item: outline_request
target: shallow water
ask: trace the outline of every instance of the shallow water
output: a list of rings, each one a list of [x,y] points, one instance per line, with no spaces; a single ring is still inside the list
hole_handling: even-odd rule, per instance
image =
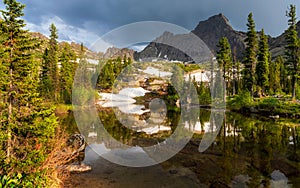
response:
[[[99,117],[105,129],[111,138],[107,137],[97,123],[88,123],[91,118],[86,117],[85,129],[79,128],[86,138],[89,145],[86,149],[84,163],[91,165],[93,170],[89,172],[80,174],[73,174],[71,180],[65,187],[261,187],[300,187],[300,147],[299,143],[300,127],[288,126],[291,122],[284,120],[274,120],[258,117],[247,117],[239,114],[227,112],[219,124],[213,112],[201,109],[195,109],[190,112],[188,117],[181,117],[181,112],[154,113],[148,113],[141,115],[127,114],[117,108],[99,109]],[[160,159],[153,155],[152,151],[144,148],[154,146],[161,147],[174,135],[186,135],[186,131],[192,132],[193,136],[178,153],[167,160],[153,166],[139,168],[120,166],[104,159],[112,156],[127,157],[137,160],[149,160],[156,161]],[[76,130],[76,124],[71,113],[62,120],[71,132]],[[148,129],[155,129],[155,131],[144,131]],[[164,129],[158,129],[160,125]],[[163,115],[164,119],[158,115]]]

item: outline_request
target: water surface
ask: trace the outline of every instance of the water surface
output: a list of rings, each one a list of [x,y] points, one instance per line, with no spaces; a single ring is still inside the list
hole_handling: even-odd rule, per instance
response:
[[[90,146],[86,148],[84,163],[92,165],[93,171],[85,173],[72,175],[72,181],[70,187],[300,187],[300,159],[299,154],[300,150],[299,141],[300,128],[286,120],[275,120],[259,117],[247,117],[235,113],[227,112],[223,122],[219,127],[212,119],[212,111],[203,109],[195,109],[184,123],[182,131],[193,131],[193,137],[181,151],[166,161],[154,166],[138,168],[126,167],[114,164],[102,158],[98,154],[105,155],[125,152],[121,145],[103,139],[103,131],[95,125],[87,125],[84,134]],[[142,148],[155,145],[159,143],[163,144],[176,130],[180,121],[180,111],[160,111],[156,109],[143,114],[129,114],[115,106],[111,108],[101,108],[98,115],[106,130],[114,139],[125,145],[134,146],[134,151],[130,150],[131,153],[151,159],[151,154]],[[214,138],[212,143],[203,152],[199,152],[199,146],[202,140],[209,136]],[[74,132],[77,128],[70,128],[76,125],[71,114],[62,121]],[[150,107],[145,105],[145,109]]]

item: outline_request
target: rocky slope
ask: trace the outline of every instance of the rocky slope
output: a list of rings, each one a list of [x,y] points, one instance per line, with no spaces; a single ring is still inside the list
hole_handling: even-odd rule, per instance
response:
[[[197,26],[191,33],[178,35],[173,35],[172,33],[166,32],[148,45],[143,51],[134,54],[135,60],[140,60],[149,59],[149,57],[155,57],[164,59],[169,60],[175,60],[187,62],[188,61],[192,61],[190,57],[186,53],[182,53],[179,49],[162,44],[158,43],[158,41],[175,41],[180,44],[185,43],[187,48],[194,47],[193,53],[198,53],[203,54],[203,51],[198,51],[205,49],[207,46],[213,53],[217,51],[217,45],[219,41],[222,37],[227,37],[232,48],[232,51],[236,51],[237,58],[241,58],[245,47],[244,41],[245,33],[236,31],[232,28],[227,18],[223,14],[219,14],[211,17],[207,20],[199,22]],[[199,37],[203,42],[201,44],[193,42],[192,35]],[[185,41],[186,38],[189,41]],[[211,55],[208,55],[207,59]]]
[[[119,49],[119,48],[112,47],[107,49],[105,53],[101,52],[95,52],[91,50],[84,46],[85,56],[87,59],[96,60],[96,61],[103,58],[105,59],[121,57],[122,59],[124,56],[132,58],[133,59],[134,50],[133,50],[126,48]],[[40,41],[40,47],[39,52],[43,53],[47,45],[47,43],[49,40],[50,39],[46,36],[40,33],[36,32],[32,32],[30,33],[33,38],[35,38]],[[72,49],[79,58],[81,51],[81,44],[80,44],[73,42],[70,43],[65,41],[62,41],[58,43],[59,48],[61,49],[67,42],[71,47]]]
[[[135,60],[142,61],[162,60],[173,61],[178,61],[191,62],[193,61],[200,62],[209,60],[210,56],[211,56],[209,48],[205,45],[203,41],[199,40],[193,33],[175,35],[169,32],[164,32],[163,34],[148,45],[143,51],[139,53],[135,53],[134,56]]]
[[[35,38],[40,42],[40,46],[38,51],[42,53],[43,53],[46,47],[49,40],[50,39],[46,36],[38,32],[30,32],[30,35],[34,38]],[[58,42],[59,50],[60,51],[67,42],[78,57],[80,57],[79,56],[81,52],[81,44],[80,44],[73,42],[69,43],[70,42],[60,41],[62,42]],[[86,47],[84,46],[85,55],[87,59],[92,59],[97,60],[102,57],[103,57],[104,54],[100,52],[98,53],[94,52],[90,50]]]
[[[243,54],[245,49],[245,45],[244,40],[247,34],[244,32],[234,30],[230,24],[228,19],[222,14],[218,14],[204,21],[200,21],[194,30],[191,31],[191,33],[183,35],[175,35],[169,32],[166,32],[148,45],[144,50],[140,52],[136,52],[134,55],[135,60],[139,61],[160,60],[158,59],[167,60],[175,60],[187,62],[192,61],[192,60],[189,56],[178,49],[169,46],[158,42],[165,41],[175,41],[179,43],[178,44],[191,42],[191,46],[197,47],[198,49],[194,49],[194,53],[200,53],[196,51],[204,48],[205,44],[197,44],[192,41],[185,41],[186,37],[183,37],[189,35],[194,34],[203,40],[203,41],[213,54],[218,50],[217,45],[219,41],[222,37],[227,37],[231,46],[233,54],[238,60],[242,60]],[[273,58],[275,58],[279,55],[284,55],[285,38],[286,32],[279,36],[274,38],[269,36],[269,40],[270,50]],[[300,20],[297,25],[298,33],[300,38]]]
[[[269,42],[271,54],[273,58],[274,58],[280,55],[284,55],[284,47],[286,44],[285,40],[286,34],[286,32],[285,32],[279,36],[275,38],[270,38]],[[297,24],[297,27],[298,37],[300,37],[300,20]]]
[[[245,48],[244,40],[246,36],[246,34],[242,32],[236,31],[234,30],[230,24],[228,19],[222,14],[221,14],[210,17],[208,20],[199,22],[197,26],[192,32],[195,34],[204,41],[207,46],[214,52],[218,51],[217,45],[219,41],[222,37],[227,37],[230,44],[232,48],[232,52],[236,51],[236,56],[239,60],[242,56],[243,52]]]
[[[118,49],[120,48],[111,47],[107,49],[103,56],[105,59],[114,58],[120,57],[123,58],[124,56],[129,57],[132,59],[133,59],[134,50],[133,50],[126,48]]]

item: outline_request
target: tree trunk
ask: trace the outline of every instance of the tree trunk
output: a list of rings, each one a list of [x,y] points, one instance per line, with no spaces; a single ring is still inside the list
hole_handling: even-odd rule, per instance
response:
[[[10,55],[10,65],[9,76],[10,74],[9,81],[9,97],[8,116],[8,120],[7,137],[7,152],[6,150],[7,159],[8,163],[10,160],[12,144],[12,136],[10,126],[12,122],[12,105],[13,99],[12,92],[13,86],[12,82],[13,78],[12,61],[12,50],[11,48]]]
[[[293,75],[292,78],[292,100],[295,100],[296,98],[296,89],[297,85],[296,82],[297,84],[297,79],[295,75]]]
[[[212,57],[213,56],[211,53],[210,66],[211,75],[210,82],[210,89],[212,92],[214,89],[214,65]],[[211,93],[214,95],[215,95],[214,92]],[[214,97],[216,96],[211,96]]]
[[[8,163],[10,161],[12,145],[12,136],[11,127],[10,127],[12,123],[12,108],[13,98],[12,94],[13,86],[12,81],[13,83],[13,64],[12,60],[13,54],[13,34],[14,33],[10,32],[10,40],[11,44],[10,48],[10,55],[9,78],[9,89],[8,98],[9,96],[8,117],[7,134],[7,146],[6,151],[7,159]]]

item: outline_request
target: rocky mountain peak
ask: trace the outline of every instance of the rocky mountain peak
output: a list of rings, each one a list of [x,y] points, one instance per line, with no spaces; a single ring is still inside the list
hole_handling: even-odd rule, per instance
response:
[[[224,15],[221,12],[220,14],[209,17],[208,19],[204,21],[200,21],[196,28],[195,27],[194,31],[201,30],[203,30],[203,28],[211,29],[212,28],[222,28],[230,30],[234,30],[229,22],[228,18]]]
[[[217,45],[219,41],[223,37],[227,37],[232,48],[232,51],[235,52],[237,59],[241,59],[245,48],[244,40],[245,36],[245,33],[235,31],[230,24],[228,19],[222,14],[218,14],[211,17],[204,21],[200,21],[196,28],[190,33],[175,35],[169,32],[165,32],[159,37],[152,42],[142,51],[134,54],[135,59],[138,61],[141,59],[150,58],[150,57],[159,58],[170,60],[175,60],[189,62],[187,61],[192,61],[190,57],[187,56],[187,54],[181,53],[179,50],[173,49],[168,46],[160,44],[158,43],[166,43],[165,40],[169,43],[175,43],[180,46],[182,45],[189,46],[193,46],[194,49],[189,49],[190,54],[201,54],[205,51],[206,45],[214,54],[218,50]],[[196,40],[190,39],[193,38],[193,34],[201,39],[204,42],[201,44],[194,44]]]
[[[175,36],[174,35],[174,34],[168,31],[165,31],[162,35],[155,39],[153,42],[157,42],[169,39]]]
[[[128,59],[129,56],[132,60],[133,58],[134,50],[128,49],[129,48],[124,48],[120,49],[115,47],[111,47],[107,49],[103,56],[106,59],[121,57],[122,59],[125,55]]]
[[[244,40],[245,36],[245,33],[236,31],[233,29],[228,19],[223,14],[219,14],[211,17],[204,21],[200,21],[196,28],[192,31],[195,34],[203,40],[206,44],[214,53],[218,50],[217,45],[219,41],[222,37],[227,37],[230,44],[232,48],[232,52],[236,52],[236,56],[239,60],[242,56],[243,52],[245,48]]]

